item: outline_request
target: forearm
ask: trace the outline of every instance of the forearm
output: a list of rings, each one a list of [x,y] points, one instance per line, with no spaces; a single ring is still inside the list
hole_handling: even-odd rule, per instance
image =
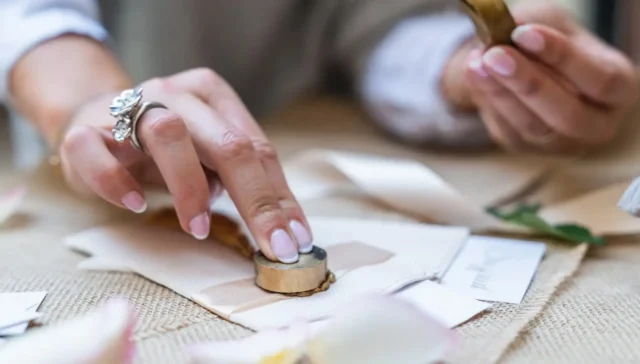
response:
[[[27,119],[33,122],[49,145],[53,147],[59,143],[60,133],[75,110],[86,101],[104,93],[117,91],[131,86],[131,80],[108,49],[96,40],[76,35],[65,35],[42,43],[25,54],[16,62],[9,75],[9,91],[12,103]]]

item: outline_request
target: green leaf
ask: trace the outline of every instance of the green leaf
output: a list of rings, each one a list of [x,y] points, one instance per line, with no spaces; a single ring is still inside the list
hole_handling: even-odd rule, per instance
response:
[[[523,204],[509,212],[502,212],[495,208],[488,209],[487,212],[508,223],[521,226],[526,227],[536,232],[555,237],[569,242],[578,243],[586,243],[594,245],[605,245],[606,242],[604,238],[595,236],[585,227],[575,224],[566,224],[552,225],[547,222],[538,215],[541,205],[529,205]]]

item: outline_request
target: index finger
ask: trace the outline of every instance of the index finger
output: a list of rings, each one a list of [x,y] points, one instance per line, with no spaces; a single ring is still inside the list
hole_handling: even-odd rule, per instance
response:
[[[614,105],[630,103],[634,98],[634,69],[630,61],[621,53],[601,43],[587,34],[579,34],[571,38],[557,30],[547,26],[535,24],[521,25],[513,33],[513,40],[520,47],[543,63],[554,69],[573,84],[581,93],[597,102]]]
[[[289,227],[295,238],[300,252],[307,253],[313,249],[313,239],[311,229],[302,208],[289,187],[279,159],[275,150],[270,144],[266,136],[240,98],[228,83],[209,69],[195,69],[178,74],[169,79],[171,83],[179,87],[190,90],[202,100],[207,103],[228,123],[239,130],[249,138],[256,155],[263,167],[267,180],[276,196],[281,209],[289,220]]]

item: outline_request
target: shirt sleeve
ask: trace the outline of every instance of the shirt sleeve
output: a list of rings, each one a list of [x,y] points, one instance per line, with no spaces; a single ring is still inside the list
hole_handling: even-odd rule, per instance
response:
[[[474,25],[467,16],[458,12],[442,12],[406,19],[397,24],[383,39],[372,53],[359,89],[365,107],[372,117],[383,129],[406,142],[413,144],[464,149],[472,149],[485,147],[492,144],[483,124],[476,113],[460,112],[454,111],[442,97],[440,86],[442,71],[454,51],[474,34]]]
[[[108,38],[107,30],[99,23],[99,9],[97,0],[0,0],[0,102],[8,102],[8,78],[10,71],[19,58],[28,51],[40,43],[64,34],[77,34],[87,36],[102,42]]]

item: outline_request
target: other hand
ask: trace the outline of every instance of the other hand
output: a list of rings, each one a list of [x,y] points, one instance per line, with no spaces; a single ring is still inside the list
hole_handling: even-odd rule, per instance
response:
[[[476,40],[465,44],[452,58],[443,77],[444,88],[458,104],[468,104],[477,110],[493,140],[502,147],[510,151],[568,153],[582,152],[588,148],[608,143],[614,138],[624,117],[638,97],[638,83],[637,72],[631,61],[619,51],[607,45],[583,28],[566,13],[553,5],[531,5],[514,7],[513,14],[519,26],[512,34],[513,43],[518,47],[498,46],[485,49]]]

